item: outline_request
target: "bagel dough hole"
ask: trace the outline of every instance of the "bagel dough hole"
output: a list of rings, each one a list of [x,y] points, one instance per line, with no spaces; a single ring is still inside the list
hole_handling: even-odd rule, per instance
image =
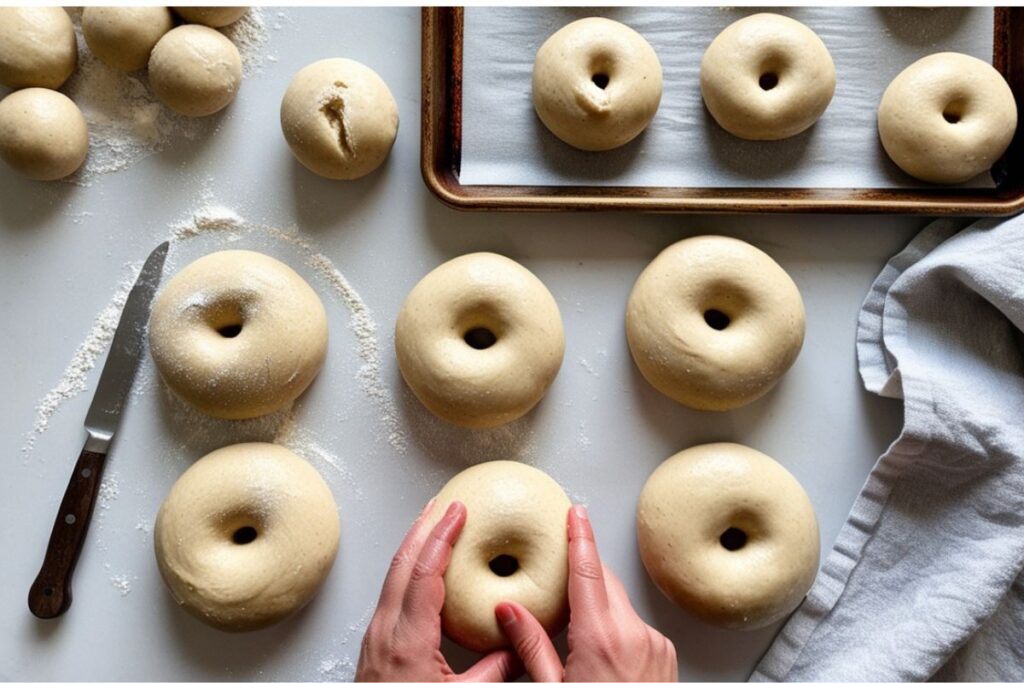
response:
[[[518,571],[519,567],[519,562],[515,557],[505,554],[500,554],[489,561],[488,566],[494,574],[500,577],[507,577],[512,575]]]
[[[942,113],[943,118],[947,123],[956,124],[960,122],[962,118],[964,106],[963,102],[959,100],[956,100],[946,105]]]
[[[217,332],[223,337],[228,338],[233,338],[238,336],[242,330],[242,324],[229,324],[217,328]]]
[[[604,73],[594,73],[591,79],[594,84],[599,88],[603,90],[609,85],[610,79],[608,75]]]
[[[466,343],[471,347],[478,350],[483,350],[489,348],[495,344],[497,339],[496,335],[490,330],[484,327],[474,327],[466,332],[463,337]]]
[[[232,541],[238,545],[245,545],[251,543],[257,538],[258,534],[257,530],[254,527],[246,525],[236,529],[232,535]]]
[[[762,90],[767,91],[771,90],[777,86],[779,81],[779,78],[777,74],[773,72],[767,72],[761,75],[758,82]]]
[[[723,312],[717,309],[709,309],[704,312],[704,319],[707,325],[713,329],[721,331],[728,327],[731,321],[729,316]]]
[[[746,533],[742,530],[735,527],[731,527],[722,533],[719,539],[721,544],[726,550],[735,551],[742,549],[746,545],[748,538]]]

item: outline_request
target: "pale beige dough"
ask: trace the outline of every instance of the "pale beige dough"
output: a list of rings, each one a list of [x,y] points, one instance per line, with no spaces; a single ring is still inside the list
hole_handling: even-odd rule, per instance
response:
[[[451,479],[438,494],[431,516],[432,525],[441,518],[451,502],[460,501],[467,507],[467,522],[455,546],[445,576],[445,600],[441,617],[445,633],[456,642],[472,650],[483,652],[509,645],[495,618],[495,606],[502,601],[515,601],[525,606],[552,635],[562,629],[567,617],[568,546],[567,535],[567,514],[572,503],[557,482],[540,470],[515,461],[493,461],[468,468]]]
[[[913,63],[894,78],[883,95],[878,112],[878,128],[882,144],[890,158],[908,174],[925,181],[948,184],[966,181],[987,170],[1003,155],[1012,140],[1017,123],[1017,110],[1013,93],[1001,74],[986,62],[964,54],[945,52],[927,56]]]
[[[191,263],[171,279],[156,298],[150,320],[149,338],[151,351],[161,376],[174,393],[204,413],[224,419],[244,419],[262,416],[290,405],[313,381],[323,364],[326,354],[328,334],[326,314],[319,296],[294,270],[277,260],[257,252],[228,250],[209,254]]]
[[[170,109],[185,116],[198,117],[211,115],[228,106],[236,96],[242,82],[242,67],[240,54],[234,44],[217,30],[202,25],[184,25],[171,30],[161,38],[153,49],[148,63],[150,84],[158,98]]]
[[[375,71],[352,59],[335,58],[315,62],[301,69],[292,80],[281,102],[280,118],[283,134],[296,159],[314,173],[332,179],[355,179],[373,172],[387,159],[397,135],[399,120],[397,104],[387,85]]]
[[[785,271],[769,255],[741,240],[720,236],[700,236],[682,240],[666,248],[643,271],[634,286],[627,305],[626,318],[627,339],[632,356],[644,377],[659,391],[688,407],[702,410],[725,411],[750,403],[768,392],[794,362],[803,344],[806,314],[798,288]]]
[[[533,72],[532,88],[534,107],[540,119],[553,134],[569,145],[586,151],[604,151],[624,145],[634,139],[646,128],[657,112],[662,94],[662,69],[654,48],[638,33],[620,22],[598,17],[576,20],[550,36],[537,52]]]
[[[242,6],[240,7],[173,7],[174,11],[186,21],[190,23],[200,24],[214,28],[224,27],[237,21],[248,11],[248,7]]]
[[[155,553],[160,572],[175,600],[191,614],[214,628],[226,631],[249,631],[269,626],[295,613],[313,598],[332,568],[339,547],[340,525],[337,507],[329,487],[313,466],[284,447],[268,443],[241,443],[218,449],[199,459],[178,479],[160,508],[154,528]]]
[[[174,27],[173,16],[167,7],[146,6],[142,7],[85,7],[82,16],[82,29],[85,40],[93,54],[106,65],[122,71],[132,71],[145,68],[154,47],[161,38]]]
[[[814,32],[800,22],[778,14],[760,13],[736,21],[721,32],[708,47],[703,57],[700,73],[701,92],[708,110],[721,127],[740,138],[755,140],[777,140],[797,135],[812,126],[826,110],[834,94],[836,79],[834,63],[826,46]]]
[[[400,371],[413,392],[427,408],[440,417],[465,427],[493,427],[520,418],[539,402],[557,374],[564,355],[565,341],[558,305],[543,283],[526,268],[506,257],[491,253],[472,253],[450,260],[429,273],[410,292],[399,314],[394,335]]]
[[[641,493],[637,510],[637,531],[641,557],[650,577],[666,596],[695,617],[719,626],[736,629],[757,629],[786,617],[801,602],[815,579],[819,561],[819,531],[813,506],[801,485],[783,466],[760,452],[736,443],[712,443],[685,449],[667,460],[652,473]]]
[[[80,167],[88,154],[88,130],[85,118],[74,102],[61,93],[43,88],[27,88],[10,94],[0,102],[0,158],[19,174],[35,180],[54,180],[68,176]]]
[[[73,25],[66,11],[59,7],[0,7],[0,84],[15,89],[30,87],[58,88],[67,80],[77,66],[77,44]]]

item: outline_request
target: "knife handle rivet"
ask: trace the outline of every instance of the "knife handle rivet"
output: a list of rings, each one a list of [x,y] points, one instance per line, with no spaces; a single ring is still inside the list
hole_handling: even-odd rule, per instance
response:
[[[91,476],[92,472],[90,468],[84,468],[81,472],[81,476],[84,478],[88,478]]]
[[[65,519],[66,524],[70,525],[75,523],[77,518],[74,514],[68,514],[65,516],[64,521]]]

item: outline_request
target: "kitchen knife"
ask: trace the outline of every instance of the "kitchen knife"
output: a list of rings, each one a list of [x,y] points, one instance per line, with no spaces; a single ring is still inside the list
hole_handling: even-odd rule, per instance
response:
[[[53,527],[42,566],[28,594],[29,610],[36,616],[43,619],[57,617],[69,608],[72,600],[71,578],[85,539],[99,489],[104,461],[118,427],[125,400],[130,389],[144,348],[144,332],[170,243],[164,241],[148,257],[126,301],[85,422],[87,438],[68,484]]]

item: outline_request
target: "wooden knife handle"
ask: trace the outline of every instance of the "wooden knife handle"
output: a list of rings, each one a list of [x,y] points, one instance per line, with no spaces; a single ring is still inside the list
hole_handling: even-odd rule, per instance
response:
[[[32,614],[43,619],[53,618],[62,614],[69,608],[72,601],[71,580],[79,555],[83,546],[99,489],[105,455],[83,449],[79,457],[63,497],[50,537],[43,564],[29,592],[28,605]]]

